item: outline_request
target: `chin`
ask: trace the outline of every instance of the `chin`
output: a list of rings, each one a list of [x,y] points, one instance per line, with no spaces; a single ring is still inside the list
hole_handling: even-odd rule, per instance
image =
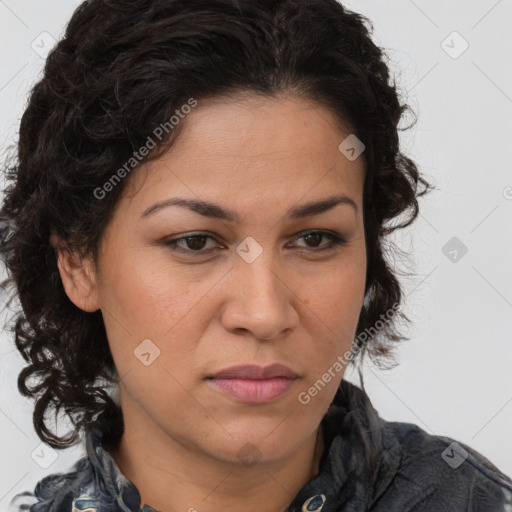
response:
[[[271,440],[267,434],[263,436],[256,434],[252,435],[246,432],[245,435],[238,436],[234,436],[227,442],[221,443],[217,443],[212,447],[208,451],[217,458],[229,464],[238,464],[249,467],[258,464],[273,464],[287,459],[293,451],[293,446],[286,445],[285,443],[290,443],[290,437],[282,438],[275,437]]]

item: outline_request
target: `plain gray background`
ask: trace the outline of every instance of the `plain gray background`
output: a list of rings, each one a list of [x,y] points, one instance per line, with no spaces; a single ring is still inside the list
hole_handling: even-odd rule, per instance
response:
[[[397,258],[397,268],[416,273],[412,278],[403,278],[406,295],[403,311],[415,322],[398,354],[401,365],[387,373],[367,364],[364,381],[374,405],[385,419],[415,423],[430,433],[449,436],[478,450],[508,475],[512,475],[512,334],[512,277],[509,266],[512,261],[512,34],[512,0],[393,1],[365,0],[344,2],[347,7],[370,17],[375,27],[373,39],[386,49],[403,95],[419,117],[416,127],[402,134],[402,146],[437,189],[421,202],[420,216],[414,225],[392,239],[413,256],[412,265]],[[2,147],[14,143],[29,89],[40,76],[46,51],[60,35],[79,1],[0,0],[0,142]],[[5,510],[12,495],[32,488],[46,474],[67,470],[84,452],[82,445],[59,453],[40,443],[31,424],[32,403],[18,394],[15,380],[23,364],[9,333],[3,332],[0,339],[0,510]],[[355,374],[345,373],[347,379],[358,382]]]

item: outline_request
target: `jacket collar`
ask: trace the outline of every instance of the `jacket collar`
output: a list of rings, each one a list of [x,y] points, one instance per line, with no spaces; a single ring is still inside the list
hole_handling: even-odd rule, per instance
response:
[[[401,446],[397,439],[379,416],[365,392],[347,381],[343,381],[322,421],[320,427],[323,433],[325,449],[321,461],[318,475],[307,483],[299,492],[289,507],[289,512],[318,511],[327,512],[342,504],[354,503],[352,507],[346,510],[368,510],[388,486],[399,468],[401,456]],[[308,504],[316,501],[321,508],[308,508]]]
[[[385,490],[398,470],[401,457],[400,444],[374,408],[365,392],[347,381],[342,380],[341,384],[320,425],[324,443],[324,450],[320,462],[319,473],[300,490],[288,508],[288,512],[328,512],[335,509],[335,504],[354,502],[354,510],[367,510]],[[90,461],[95,488],[111,502],[113,511],[133,512],[140,510],[140,495],[135,485],[124,476],[111,456],[103,446],[104,433],[109,421],[101,416],[86,429],[86,450]],[[145,505],[142,512],[155,512],[152,507]]]

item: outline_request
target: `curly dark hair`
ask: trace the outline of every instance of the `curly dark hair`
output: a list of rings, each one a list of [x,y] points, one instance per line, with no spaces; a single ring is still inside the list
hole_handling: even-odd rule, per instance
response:
[[[8,184],[0,214],[1,242],[0,251],[9,276],[0,285],[4,290],[11,286],[20,303],[11,327],[17,348],[28,364],[17,377],[21,395],[35,399],[32,423],[39,438],[58,450],[76,443],[81,430],[101,413],[111,417],[113,426],[123,421],[120,407],[98,382],[116,383],[118,378],[100,310],[90,313],[77,308],[66,295],[58,270],[56,250],[49,241],[53,231],[72,249],[96,259],[99,243],[128,179],[124,179],[99,201],[94,192],[144,144],[157,126],[163,124],[192,97],[199,101],[211,97],[233,98],[246,92],[271,98],[284,91],[327,108],[365,144],[364,223],[368,259],[365,298],[358,323],[355,355],[348,364],[361,363],[366,352],[381,368],[393,363],[393,343],[408,339],[397,328],[398,317],[411,322],[401,311],[366,340],[358,336],[375,326],[383,314],[400,304],[404,297],[396,272],[386,260],[386,235],[413,222],[419,211],[417,198],[433,188],[420,174],[415,163],[399,150],[399,123],[409,106],[401,103],[396,82],[391,80],[386,53],[371,40],[374,25],[365,17],[348,10],[335,0],[86,0],[75,11],[62,38],[47,57],[43,76],[33,87],[21,121],[16,151],[3,165]],[[75,427],[65,436],[57,436],[45,423],[45,413],[54,411],[56,418],[62,408]],[[143,162],[154,159],[171,146],[185,125],[185,121],[166,133]],[[388,222],[405,212],[401,224]],[[38,378],[30,387],[29,378]]]

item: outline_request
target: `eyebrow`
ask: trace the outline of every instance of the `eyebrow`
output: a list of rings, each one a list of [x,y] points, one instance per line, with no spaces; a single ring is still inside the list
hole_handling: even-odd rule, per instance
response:
[[[181,198],[172,198],[157,202],[149,207],[142,213],[141,218],[146,217],[166,207],[173,206],[178,206],[185,207],[203,216],[234,222],[240,222],[240,218],[238,214],[232,210],[227,209],[219,205],[206,201]],[[328,211],[341,204],[350,206],[357,215],[358,207],[354,200],[344,195],[335,195],[319,201],[311,202],[298,206],[292,208],[286,213],[286,217],[293,219],[300,219],[317,215]]]

